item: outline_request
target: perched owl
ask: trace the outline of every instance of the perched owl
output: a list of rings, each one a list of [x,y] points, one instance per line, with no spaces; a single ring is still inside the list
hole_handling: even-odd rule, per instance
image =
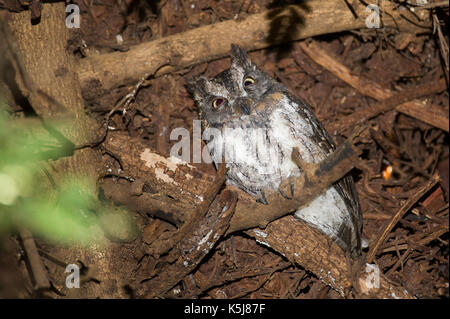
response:
[[[336,148],[333,140],[319,122],[308,105],[291,94],[285,86],[273,79],[251,62],[245,51],[237,45],[232,45],[231,56],[231,67],[212,79],[201,77],[187,82],[187,88],[193,95],[199,110],[204,130],[203,138],[209,140],[207,146],[215,163],[225,159],[227,169],[227,183],[236,186],[253,195],[261,202],[266,203],[264,191],[278,189],[282,180],[292,176],[299,176],[302,172],[291,159],[292,147],[298,147],[300,154],[305,162],[318,163]],[[350,253],[352,257],[357,257],[361,251],[361,212],[352,176],[346,176],[312,201],[295,212],[295,217],[303,220],[330,236],[345,251]]]

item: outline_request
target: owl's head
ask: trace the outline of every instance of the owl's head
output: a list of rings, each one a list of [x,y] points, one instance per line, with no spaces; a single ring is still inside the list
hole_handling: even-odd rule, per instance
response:
[[[215,127],[220,126],[226,121],[243,116],[250,115],[255,106],[263,99],[265,95],[272,93],[275,89],[279,89],[277,82],[251,62],[245,50],[237,45],[232,44],[231,49],[231,64],[230,68],[222,72],[212,79],[201,77],[187,81],[187,89],[193,95],[199,109],[201,118],[207,122],[211,126]]]

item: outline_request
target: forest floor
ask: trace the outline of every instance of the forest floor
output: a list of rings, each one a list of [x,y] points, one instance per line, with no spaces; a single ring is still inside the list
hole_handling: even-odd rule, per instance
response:
[[[384,226],[391,221],[408,199],[415,198],[417,192],[436,172],[442,180],[414,201],[412,206],[393,227],[377,251],[373,261],[389,280],[406,288],[410,294],[419,298],[449,298],[449,239],[448,235],[449,211],[449,135],[447,130],[426,123],[419,119],[393,109],[370,118],[371,142],[366,145],[362,157],[364,165],[351,171],[355,180],[363,215],[363,236],[370,244],[375,242]],[[81,10],[82,27],[72,34],[68,50],[78,59],[83,59],[86,50],[102,53],[124,51],[131,46],[228,19],[240,19],[289,2],[262,0],[191,1],[187,0],[145,1],[131,0],[74,0]],[[166,296],[176,298],[343,298],[311,273],[242,233],[234,233],[221,240],[194,271],[187,276]],[[387,29],[350,31],[314,37],[309,40],[360,77],[368,79],[390,91],[403,91],[448,78],[437,32],[428,31],[413,37]],[[336,123],[341,119],[377,102],[374,98],[361,93],[315,61],[302,47],[303,40],[250,52],[249,56],[256,65],[288,87],[292,93],[309,105],[339,146],[348,136],[351,130],[336,129]],[[170,141],[168,131],[181,126],[192,132],[193,119],[198,119],[198,111],[185,86],[185,79],[200,75],[211,78],[230,66],[230,58],[221,58],[148,80],[139,90],[133,103],[129,104],[126,112],[118,111],[112,114],[109,125],[143,141],[163,155],[169,156],[170,147],[177,141]],[[133,286],[155,267],[155,257],[145,253],[146,237],[144,232],[129,249],[130,255],[117,256],[117,266],[123,265],[123,258],[132,258],[139,267],[129,271],[129,288]],[[87,111],[100,122],[116,103],[130,91],[124,85],[99,98],[95,92],[83,91]],[[0,273],[13,275],[0,276],[0,297],[31,296],[18,290],[2,288],[11,286],[22,274],[11,270],[18,249],[13,240],[0,261]],[[426,101],[449,115],[449,92],[444,91],[426,96]],[[433,16],[444,23],[440,26],[448,44],[448,6],[429,9]],[[143,229],[155,219],[150,216],[142,216]],[[129,296],[135,296],[130,288]]]

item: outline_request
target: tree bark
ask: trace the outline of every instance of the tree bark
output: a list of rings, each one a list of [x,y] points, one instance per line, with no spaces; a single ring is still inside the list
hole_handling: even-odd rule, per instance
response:
[[[60,186],[71,177],[84,177],[86,189],[94,198],[97,192],[97,180],[103,173],[100,151],[88,147],[75,150],[74,145],[82,145],[97,140],[100,133],[98,124],[85,113],[80,84],[76,74],[76,64],[66,50],[69,29],[65,25],[65,3],[42,4],[42,14],[40,24],[31,24],[29,10],[18,13],[3,13],[2,26],[2,37],[5,41],[7,59],[12,65],[20,92],[29,102],[32,110],[42,122],[43,131],[48,131],[54,140],[48,142],[63,147],[69,146],[69,152],[65,157],[38,163],[48,174],[43,173],[38,176],[40,187],[39,191],[45,194],[56,195]],[[98,296],[109,297],[127,297],[118,289],[112,289],[107,285],[120,287],[121,279],[110,262],[116,251],[114,246],[110,244],[98,245],[102,241],[106,243],[102,230],[98,227],[98,242],[86,247],[75,244],[69,247],[57,246],[48,247],[50,255],[67,263],[76,263],[80,260],[89,265],[94,265],[103,271],[97,278],[101,281],[103,285],[87,284],[80,289],[67,289],[64,284],[66,275],[65,269],[42,258],[54,286],[67,296],[93,298]]]
[[[80,83],[76,75],[76,64],[72,57],[67,54],[66,45],[69,35],[69,30],[65,25],[65,6],[63,2],[53,4],[44,4],[40,23],[33,25],[30,20],[30,11],[25,11],[8,15],[4,22],[5,32],[4,37],[9,47],[9,54],[15,69],[15,79],[23,96],[27,98],[36,114],[47,124],[56,129],[51,131],[57,145],[68,143],[79,145],[98,139],[99,133],[99,125],[84,113],[84,102],[81,95]],[[57,185],[68,175],[83,176],[92,181],[91,186],[95,186],[96,178],[100,175],[101,159],[99,152],[89,148],[84,148],[74,152],[72,156],[59,159],[51,163],[48,169]],[[51,184],[47,178],[43,178],[43,188],[52,189]]]

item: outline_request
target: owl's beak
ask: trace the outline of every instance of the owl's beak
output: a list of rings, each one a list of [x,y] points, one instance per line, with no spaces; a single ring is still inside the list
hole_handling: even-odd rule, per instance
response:
[[[253,103],[253,101],[251,99],[247,98],[237,98],[234,103],[235,105],[235,110],[238,112],[242,112],[243,114],[250,115],[251,110],[251,106]]]

